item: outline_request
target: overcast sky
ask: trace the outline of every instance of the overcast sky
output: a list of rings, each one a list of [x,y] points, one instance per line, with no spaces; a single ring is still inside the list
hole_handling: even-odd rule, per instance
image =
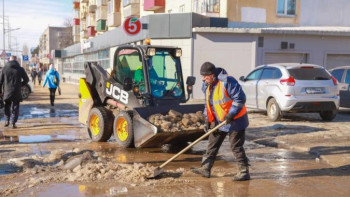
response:
[[[73,5],[72,0],[0,0],[0,15],[2,16],[3,6],[3,1],[5,1],[5,16],[9,18],[11,29],[20,28],[19,30],[13,31],[11,33],[12,39],[11,37],[12,48],[16,48],[15,47],[17,39],[18,46],[18,50],[22,50],[23,44],[27,44],[28,48],[35,47],[39,44],[39,39],[41,35],[48,26],[63,26],[64,18],[72,18],[73,14]],[[0,23],[1,25],[1,31],[0,48],[3,49],[3,44],[2,17],[1,19]],[[4,34],[6,35],[6,49],[8,49],[8,35]],[[6,20],[4,24],[7,24]],[[5,27],[6,30],[9,27]]]

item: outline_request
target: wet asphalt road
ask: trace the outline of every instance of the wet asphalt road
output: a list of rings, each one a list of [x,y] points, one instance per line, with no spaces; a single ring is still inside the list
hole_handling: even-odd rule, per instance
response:
[[[179,174],[174,173],[165,175],[182,181],[165,182],[160,179],[154,184],[136,186],[129,183],[120,183],[116,180],[112,182],[108,181],[78,183],[43,183],[36,187],[26,189],[15,196],[114,196],[118,195],[127,196],[249,196],[350,196],[350,166],[333,167],[318,160],[315,155],[302,152],[295,152],[285,149],[266,146],[261,144],[254,143],[250,140],[258,140],[249,136],[245,146],[251,165],[252,180],[244,182],[232,182],[231,178],[237,170],[226,139],[220,151],[218,159],[215,163],[212,171],[213,177],[209,179],[203,178],[190,172],[189,168],[200,166],[201,156],[205,150],[207,142],[203,140],[189,151],[165,167],[165,170],[175,170],[183,168],[185,173]],[[113,139],[106,143],[95,143],[90,141],[82,125],[78,122],[77,93],[77,86],[65,84],[64,94],[58,97],[55,108],[51,108],[48,104],[48,90],[40,89],[31,95],[30,99],[21,104],[21,118],[18,122],[18,129],[6,129],[0,126],[5,136],[0,139],[0,189],[8,187],[16,182],[20,182],[23,178],[20,173],[13,172],[6,161],[11,158],[27,157],[35,154],[46,155],[55,149],[70,150],[77,148],[84,150],[93,150],[103,157],[119,163],[150,163],[156,166],[161,164],[184,147],[165,146],[161,148],[143,149],[122,149],[117,147]],[[250,115],[251,121],[264,118],[264,114],[254,113]]]

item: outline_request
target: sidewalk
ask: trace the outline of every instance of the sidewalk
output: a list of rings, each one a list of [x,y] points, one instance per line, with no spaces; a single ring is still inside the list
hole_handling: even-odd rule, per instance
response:
[[[55,104],[64,103],[66,103],[78,105],[79,100],[78,96],[79,92],[79,85],[75,84],[65,83],[61,83],[60,85],[61,91],[61,95],[58,94],[58,90],[56,90]],[[24,100],[22,104],[42,104],[43,100],[47,99],[47,104],[50,104],[50,100],[48,87],[47,84],[44,88],[42,87],[43,83],[39,86],[37,82],[34,86],[34,92],[29,95],[28,99]],[[33,94],[37,95],[34,98]]]

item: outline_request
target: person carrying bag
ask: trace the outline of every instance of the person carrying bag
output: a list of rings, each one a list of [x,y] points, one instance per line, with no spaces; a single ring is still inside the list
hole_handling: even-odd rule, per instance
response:
[[[47,82],[48,83],[48,87],[50,92],[50,102],[51,106],[54,106],[54,104],[56,89],[58,89],[59,93],[59,95],[61,91],[59,87],[60,81],[59,73],[56,71],[55,70],[53,64],[51,64],[47,73],[45,77],[44,83],[43,86],[44,88]]]

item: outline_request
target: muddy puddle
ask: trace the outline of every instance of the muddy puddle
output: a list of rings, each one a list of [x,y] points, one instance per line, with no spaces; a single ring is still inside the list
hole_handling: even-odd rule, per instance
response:
[[[61,117],[77,117],[78,115],[78,108],[76,105],[70,104],[57,104],[53,107],[49,105],[37,104],[26,104],[20,106],[20,110],[19,119],[25,119],[40,118]],[[3,117],[3,111],[0,116]]]

